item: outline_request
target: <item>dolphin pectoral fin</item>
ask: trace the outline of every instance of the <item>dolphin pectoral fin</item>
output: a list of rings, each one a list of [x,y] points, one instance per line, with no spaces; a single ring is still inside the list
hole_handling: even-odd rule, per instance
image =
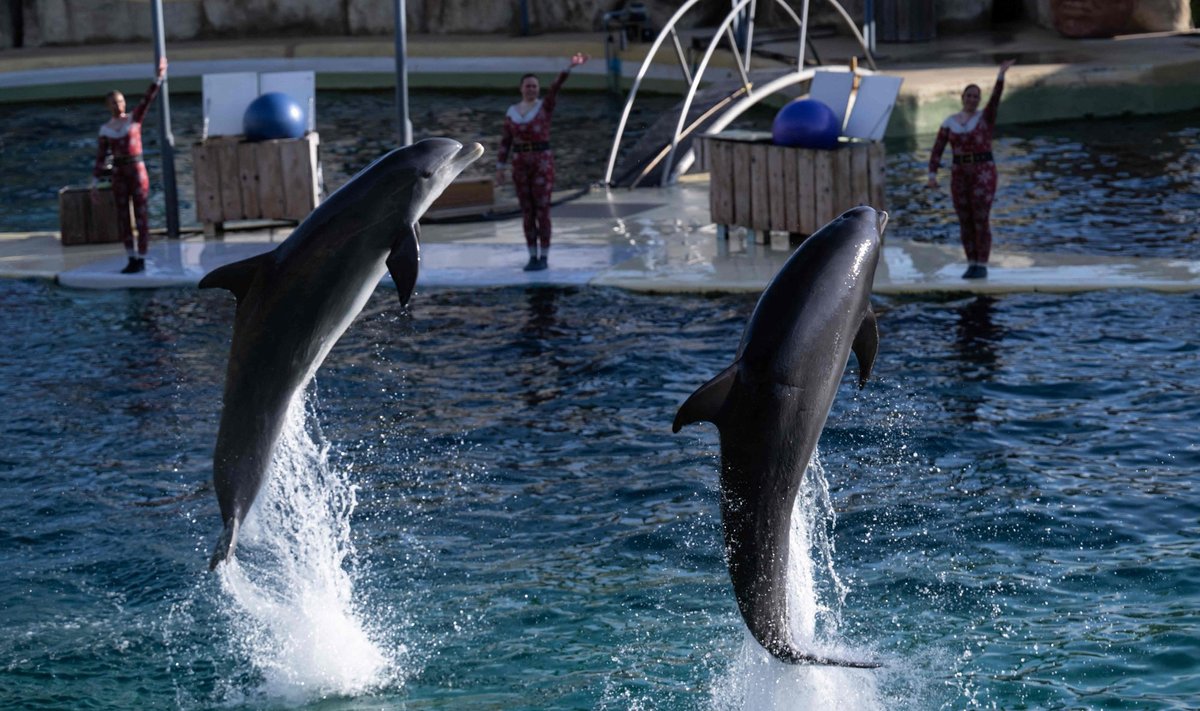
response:
[[[414,291],[419,269],[419,225],[413,224],[410,229],[403,232],[394,242],[389,256],[386,263],[390,274],[397,288],[399,297],[402,305],[407,306]]]
[[[868,304],[866,312],[854,340],[852,348],[859,365],[859,388],[864,387],[870,375],[878,349],[879,337],[876,316]]]
[[[257,273],[266,259],[270,258],[267,253],[222,266],[215,269],[204,276],[199,283],[198,287],[202,289],[213,288],[224,288],[232,292],[240,303]]]
[[[722,372],[700,387],[688,398],[678,410],[672,426],[673,432],[678,433],[683,426],[696,422],[707,421],[720,425],[716,419],[725,403],[736,377],[740,361],[736,361]]]
[[[214,570],[219,563],[232,556],[236,548],[238,532],[240,527],[237,516],[233,516],[227,521],[223,530],[218,540],[209,562],[209,571]]]

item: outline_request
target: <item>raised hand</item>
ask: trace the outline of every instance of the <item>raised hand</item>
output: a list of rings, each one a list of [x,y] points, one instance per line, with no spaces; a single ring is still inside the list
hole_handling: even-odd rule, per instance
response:
[[[583,53],[576,53],[571,57],[570,61],[570,65],[572,68],[583,64],[587,62],[590,58],[589,56]]]
[[[999,76],[1003,78],[1008,69],[1016,63],[1016,59],[1010,59],[1003,61],[1000,65],[999,72]]]

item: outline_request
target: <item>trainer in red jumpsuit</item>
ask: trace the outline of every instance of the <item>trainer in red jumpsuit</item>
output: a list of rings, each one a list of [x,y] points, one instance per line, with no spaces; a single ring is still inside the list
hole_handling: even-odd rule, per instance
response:
[[[997,185],[997,175],[992,153],[992,141],[998,107],[1003,88],[1005,72],[1016,60],[1009,60],[1002,63],[988,103],[982,112],[978,111],[982,91],[976,84],[969,85],[962,94],[962,111],[947,118],[942,124],[937,135],[929,163],[928,187],[937,188],[937,172],[946,143],[952,147],[951,195],[960,226],[960,237],[968,262],[968,269],[963,275],[964,279],[986,278],[991,249],[990,212]]]
[[[553,155],[550,148],[550,127],[558,92],[566,80],[571,69],[588,61],[588,55],[577,53],[571,59],[568,68],[561,72],[548,90],[544,98],[539,99],[540,84],[535,74],[527,74],[522,78],[520,86],[522,101],[509,107],[506,113],[496,171],[496,183],[503,184],[510,156],[513,183],[523,215],[525,238],[529,254],[529,261],[523,269],[527,271],[545,270],[548,266],[548,254],[551,238],[550,206],[555,175]]]
[[[94,190],[98,178],[102,176],[108,153],[114,158],[111,178],[113,195],[117,205],[118,226],[129,260],[121,273],[136,273],[144,270],[149,240],[148,215],[149,179],[143,159],[141,128],[146,112],[157,95],[164,78],[167,64],[164,58],[160,63],[155,80],[149,87],[141,101],[131,113],[125,113],[125,99],[120,91],[111,91],[105,98],[112,118],[100,127],[92,184]],[[132,199],[137,232],[136,248],[129,218],[129,206]]]

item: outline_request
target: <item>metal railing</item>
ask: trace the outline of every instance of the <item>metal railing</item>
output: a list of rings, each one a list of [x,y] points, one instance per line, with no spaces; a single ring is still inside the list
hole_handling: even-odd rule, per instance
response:
[[[643,172],[643,176],[661,160],[665,160],[661,182],[665,187],[673,178],[672,167],[680,140],[689,135],[711,116],[711,110],[687,126],[687,117],[704,74],[723,37],[728,40],[746,96],[734,105],[738,115],[763,98],[785,87],[811,78],[813,72],[803,68],[807,40],[809,0],[804,0],[800,16],[783,0],[774,0],[798,26],[797,71],[774,80],[755,92],[749,76],[751,65],[754,21],[758,6],[756,0],[735,0],[731,10],[715,30],[701,61],[693,72],[687,63],[676,28],[679,20],[701,0],[687,0],[667,21],[648,51],[635,77],[614,137],[603,182],[610,186],[616,161],[630,114],[642,82],[659,49],[668,37],[672,40],[681,71],[688,88],[669,148],[659,154]],[[865,40],[850,16],[836,0],[828,0],[845,21],[858,41],[870,66],[875,69],[874,60]],[[731,27],[739,17],[746,17],[746,36],[744,57],[739,48]],[[680,162],[690,164],[692,155],[690,151]],[[722,128],[737,116],[726,121],[718,120]]]

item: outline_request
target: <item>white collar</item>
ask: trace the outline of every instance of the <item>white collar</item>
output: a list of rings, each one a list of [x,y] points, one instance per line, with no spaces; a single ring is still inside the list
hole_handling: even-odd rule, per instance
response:
[[[514,123],[523,124],[533,121],[540,111],[542,104],[542,100],[538,99],[527,114],[522,115],[519,111],[518,104],[511,105],[506,113],[507,117],[511,119]]]
[[[121,139],[128,135],[132,122],[131,118],[128,113],[120,119],[119,127],[113,128],[108,121],[101,125],[99,133],[103,136],[114,139]]]
[[[951,132],[962,134],[969,133],[975,129],[978,124],[983,112],[977,110],[972,117],[964,124],[960,122],[955,118],[957,114],[947,117],[944,121],[942,125],[948,128]]]

